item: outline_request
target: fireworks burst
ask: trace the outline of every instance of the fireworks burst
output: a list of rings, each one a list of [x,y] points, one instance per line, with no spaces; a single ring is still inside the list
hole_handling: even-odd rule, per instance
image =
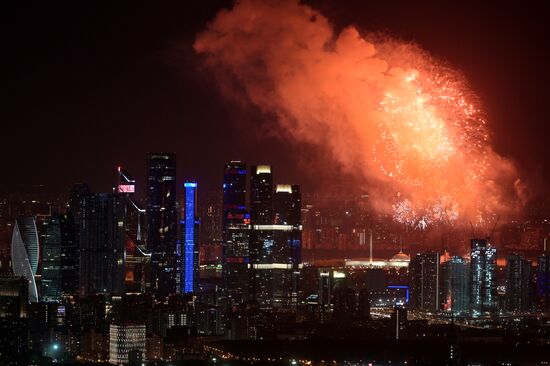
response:
[[[328,19],[314,9],[295,0],[279,1],[263,1],[241,0],[229,11],[220,12],[196,41],[195,50],[205,56],[208,64],[223,75],[221,86],[229,97],[235,98],[234,84],[225,76],[230,75],[242,86],[244,97],[268,114],[277,117],[277,130],[285,138],[322,146],[344,170],[360,177],[359,184],[369,191],[373,206],[381,212],[393,214],[395,220],[415,228],[423,229],[434,223],[451,223],[461,220],[480,222],[510,208],[509,188],[517,178],[514,165],[494,152],[490,144],[486,121],[474,95],[458,73],[442,65],[416,46],[386,37],[379,37],[373,41],[361,35],[355,27],[346,27],[337,35]]]

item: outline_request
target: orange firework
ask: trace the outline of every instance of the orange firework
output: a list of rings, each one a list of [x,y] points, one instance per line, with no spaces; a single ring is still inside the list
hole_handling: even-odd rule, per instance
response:
[[[232,87],[235,80],[242,85],[243,97],[268,114],[278,117],[276,129],[285,138],[320,145],[327,149],[344,170],[360,176],[358,184],[368,190],[374,207],[381,212],[393,213],[395,220],[414,227],[423,228],[432,223],[451,223],[461,220],[479,223],[512,209],[509,198],[513,189],[516,172],[514,165],[493,151],[490,142],[486,122],[475,97],[458,73],[440,64],[416,46],[386,37],[377,37],[374,41],[361,35],[355,27],[348,27],[336,34],[328,19],[314,9],[295,0],[281,1],[243,1],[236,2],[233,9],[221,12],[197,38],[194,49],[204,56],[208,65],[219,72],[222,90],[233,99],[237,93]]]

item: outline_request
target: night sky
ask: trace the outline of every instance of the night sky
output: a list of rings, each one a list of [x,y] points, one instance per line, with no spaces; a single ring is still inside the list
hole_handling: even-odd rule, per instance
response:
[[[146,168],[146,151],[172,151],[178,154],[178,174],[180,179],[193,178],[209,190],[221,184],[223,162],[235,158],[250,163],[268,163],[275,166],[275,181],[303,184],[305,191],[314,191],[338,174],[338,170],[326,161],[319,150],[292,144],[279,138],[269,131],[273,121],[253,108],[233,104],[221,96],[212,77],[192,48],[195,37],[222,7],[231,7],[231,2],[209,1],[187,1],[158,3],[70,1],[42,3],[10,2],[1,9],[2,89],[0,161],[1,185],[44,184],[54,192],[65,192],[73,182],[86,181],[97,191],[105,191],[114,183],[116,165],[124,165],[137,179],[142,190]],[[414,3],[407,1],[316,1],[311,3],[338,27],[354,23],[362,30],[383,31],[401,39],[417,42],[420,46],[464,73],[484,104],[497,152],[516,161],[523,175],[537,191],[550,186],[550,130],[548,126],[550,33],[547,29],[547,13],[542,2],[530,2],[528,6],[483,2],[466,5],[461,2]]]

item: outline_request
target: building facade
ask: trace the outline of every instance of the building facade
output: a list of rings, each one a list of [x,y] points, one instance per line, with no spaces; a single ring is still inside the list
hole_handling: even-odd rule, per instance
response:
[[[81,295],[88,295],[97,293],[114,294],[124,294],[125,266],[125,241],[124,218],[124,198],[118,194],[99,193],[86,196],[82,200],[80,224],[80,262],[79,291]]]
[[[147,218],[147,248],[151,255],[151,287],[157,298],[164,299],[170,294],[176,293],[177,241],[177,218],[176,195],[176,156],[172,153],[149,153],[148,158]]]
[[[440,278],[440,260],[439,253],[435,252],[427,252],[423,253],[419,253],[412,257],[409,266],[410,307],[414,309],[433,312],[439,311],[440,302],[439,298],[440,292],[439,284]]]
[[[11,245],[12,261],[12,265],[13,271],[16,276],[24,277],[29,283],[29,302],[38,302],[38,290],[35,277],[37,273],[39,257],[39,241],[35,218],[31,216],[16,218],[13,230]]]
[[[181,236],[178,247],[178,253],[180,258],[181,266],[179,277],[180,281],[178,288],[180,293],[195,293],[198,289],[199,265],[199,248],[198,244],[199,234],[199,220],[197,212],[197,182],[188,181],[184,183],[183,212],[181,222]]]
[[[241,303],[248,299],[249,289],[249,275],[248,271],[249,255],[250,217],[246,204],[247,169],[246,164],[238,161],[232,161],[224,165],[223,202],[222,231],[222,271],[224,296],[228,305]]]
[[[458,314],[468,313],[470,304],[469,295],[470,286],[469,285],[469,265],[465,259],[461,257],[455,256],[442,264],[443,286],[443,310],[452,312]]]
[[[111,324],[109,330],[109,363],[117,365],[123,365],[128,364],[129,358],[129,353],[137,351],[144,357],[146,348],[146,325],[141,325]]]
[[[495,312],[497,308],[496,270],[496,249],[491,245],[487,239],[471,239],[470,266],[470,309],[472,316],[478,316],[489,315]]]

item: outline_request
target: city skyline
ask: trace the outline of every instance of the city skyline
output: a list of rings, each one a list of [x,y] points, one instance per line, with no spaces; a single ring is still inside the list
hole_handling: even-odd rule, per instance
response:
[[[0,21],[6,54],[0,61],[5,77],[0,179],[0,366],[103,365],[154,366],[196,365],[321,366],[547,364],[550,360],[550,175],[547,69],[550,41],[543,2],[505,4],[433,2],[369,2],[318,0],[194,0],[159,4],[75,2],[29,4],[9,3]]]

